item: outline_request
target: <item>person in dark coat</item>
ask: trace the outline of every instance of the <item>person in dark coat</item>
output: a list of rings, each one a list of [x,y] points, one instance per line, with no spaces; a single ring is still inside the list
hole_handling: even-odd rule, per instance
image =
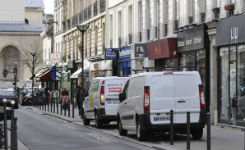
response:
[[[79,111],[79,116],[80,114],[82,118],[84,114],[83,104],[85,97],[85,90],[82,88],[81,83],[79,83],[76,91],[76,98]]]

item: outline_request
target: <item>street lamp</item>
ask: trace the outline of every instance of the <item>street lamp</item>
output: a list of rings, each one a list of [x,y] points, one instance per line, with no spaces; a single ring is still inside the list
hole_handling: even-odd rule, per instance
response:
[[[34,101],[33,97],[33,93],[34,81],[34,72],[35,66],[34,62],[35,64],[35,59],[34,59],[36,55],[36,52],[32,52],[29,54],[31,54],[33,58],[33,62],[32,66],[33,64],[32,71],[32,105]]]
[[[87,24],[85,25],[78,25],[76,26],[78,30],[82,33],[82,37],[81,44],[82,44],[81,49],[81,56],[82,62],[81,60],[82,66],[82,88],[84,91],[84,85],[85,81],[84,78],[84,47],[83,49],[84,45],[84,34],[89,27]]]

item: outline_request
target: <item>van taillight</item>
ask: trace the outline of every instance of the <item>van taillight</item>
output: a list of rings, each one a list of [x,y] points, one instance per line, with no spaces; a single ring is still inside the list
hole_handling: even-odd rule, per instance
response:
[[[102,83],[100,93],[100,103],[103,107],[104,105],[104,85],[105,81],[102,81]]]
[[[200,102],[200,106],[201,108],[205,108],[206,105],[205,104],[204,94],[204,90],[202,85],[199,85],[199,90]]]
[[[150,90],[149,86],[145,86],[144,89],[144,110],[150,110]]]

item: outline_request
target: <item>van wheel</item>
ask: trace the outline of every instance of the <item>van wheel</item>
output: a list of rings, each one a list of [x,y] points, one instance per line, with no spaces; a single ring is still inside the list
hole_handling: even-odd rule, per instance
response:
[[[119,135],[124,136],[128,135],[127,134],[127,130],[123,129],[122,123],[119,117],[118,122],[118,127]]]
[[[191,133],[194,140],[200,140],[202,138],[203,134],[203,128],[193,128],[195,129],[191,129]]]
[[[95,124],[96,128],[102,128],[102,124],[103,125],[96,112],[95,114]]]
[[[83,124],[85,125],[89,125],[90,121],[91,120],[87,119],[84,115],[83,120]]]
[[[136,129],[136,133],[138,141],[142,141],[146,140],[147,135],[147,131],[144,131],[142,128],[142,124],[138,121],[137,120]]]

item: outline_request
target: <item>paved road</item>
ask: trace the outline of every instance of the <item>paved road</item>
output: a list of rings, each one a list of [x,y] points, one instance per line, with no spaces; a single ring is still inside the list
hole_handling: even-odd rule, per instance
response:
[[[21,108],[15,112],[18,118],[18,137],[29,149],[34,150],[95,150],[149,150],[152,148],[147,147],[134,143],[106,134],[100,132],[92,129],[82,127],[79,125],[52,117],[32,111],[29,109],[23,107],[19,107]]]

